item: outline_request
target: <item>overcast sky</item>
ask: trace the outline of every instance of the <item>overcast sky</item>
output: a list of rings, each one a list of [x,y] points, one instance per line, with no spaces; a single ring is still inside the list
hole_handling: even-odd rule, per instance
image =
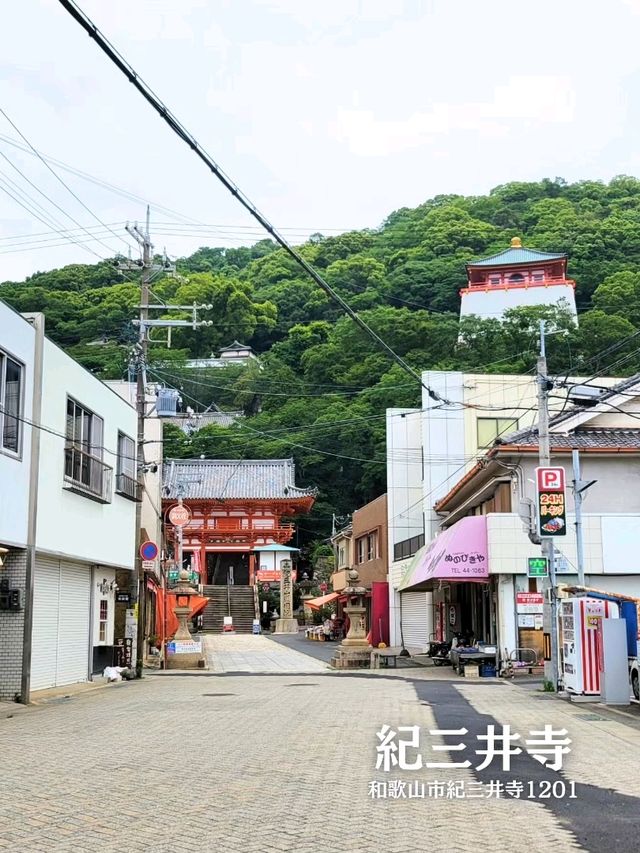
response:
[[[271,0],[79,0],[82,8],[250,197],[279,226],[297,240],[309,232],[378,226],[390,212],[440,193],[480,194],[503,182],[561,176],[571,180],[640,173],[640,0]],[[4,11],[0,39],[0,105],[34,148],[151,202],[156,247],[181,256],[202,245],[236,245],[260,238],[245,214],[186,147],[168,129],[56,0],[21,0]],[[97,258],[81,246],[46,232],[77,227],[14,170],[16,166],[63,210],[93,233],[102,227],[36,159],[0,140],[0,280],[22,278],[36,271]],[[96,217],[122,235],[124,222],[144,217],[144,204],[118,195],[56,167],[58,172]],[[103,228],[103,243],[89,240],[85,231],[74,236],[103,257],[127,246]],[[0,135],[20,138],[0,114]],[[52,240],[37,247],[17,237],[43,234],[31,240]],[[217,227],[195,231],[186,220]]]

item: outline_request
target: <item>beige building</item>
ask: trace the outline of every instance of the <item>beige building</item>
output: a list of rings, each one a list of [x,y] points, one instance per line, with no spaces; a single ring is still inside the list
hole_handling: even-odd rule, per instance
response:
[[[356,568],[362,585],[370,590],[372,582],[383,582],[387,580],[388,563],[387,532],[387,495],[382,495],[354,512],[351,524],[331,538],[336,557],[336,570],[332,576],[333,591],[339,592],[349,585],[348,575],[349,569]]]

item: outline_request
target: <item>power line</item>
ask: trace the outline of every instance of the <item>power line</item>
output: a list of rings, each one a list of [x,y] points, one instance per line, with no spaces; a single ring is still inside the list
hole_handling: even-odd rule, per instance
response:
[[[109,252],[113,252],[111,248],[99,238],[94,236],[93,239],[86,228],[82,226],[56,202],[42,190],[21,171],[4,152],[0,151],[0,154],[18,174],[53,206],[74,223],[92,239],[98,240]],[[5,112],[0,109],[3,114]]]
[[[285,251],[316,283],[332,300],[336,302],[360,329],[371,338],[406,372],[421,384],[433,400],[442,401],[441,395],[423,383],[420,374],[368,325],[269,221],[212,158],[135,71],[119,52],[114,48],[85,13],[71,0],[58,0],[61,4],[82,27],[123,74],[168,125],[180,139],[184,141],[222,184],[239,202],[244,208],[273,238]]]
[[[116,238],[120,240],[130,249],[130,244],[120,235],[108,226],[98,217],[66,183],[40,154],[4,110],[0,106],[0,112],[9,123],[49,171],[56,179],[86,211],[101,225],[111,232]],[[86,230],[76,219],[69,214],[63,211],[67,217],[79,227]],[[112,253],[114,251],[107,246],[106,247]],[[7,160],[6,155],[3,155]]]
[[[38,213],[29,207],[18,198],[0,183],[0,189],[21,207],[30,215],[49,227],[51,227],[51,222],[46,220]],[[91,254],[96,257],[101,261],[106,260],[103,257],[88,246],[81,242],[71,237],[68,237],[68,241],[84,249]]]

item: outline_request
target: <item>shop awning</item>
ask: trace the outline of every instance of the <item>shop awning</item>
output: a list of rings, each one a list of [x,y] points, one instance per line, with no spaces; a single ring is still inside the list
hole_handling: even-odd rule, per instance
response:
[[[433,541],[418,551],[407,569],[399,587],[399,592],[419,586],[429,589],[429,582],[438,580],[454,582],[486,582],[488,578],[487,518],[483,516],[464,517],[437,536]]]
[[[318,610],[335,600],[339,597],[338,593],[333,592],[328,594],[305,601],[304,602],[304,606],[314,610]]]

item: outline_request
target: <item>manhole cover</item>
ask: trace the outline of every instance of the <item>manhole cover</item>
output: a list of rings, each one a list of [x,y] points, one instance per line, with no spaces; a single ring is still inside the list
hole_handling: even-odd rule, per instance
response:
[[[202,694],[203,697],[217,697],[230,696],[234,696],[237,694],[231,693],[210,693],[206,694]]]
[[[588,721],[604,721],[606,718],[594,713],[586,713],[582,714],[577,714],[576,717],[581,720]]]

